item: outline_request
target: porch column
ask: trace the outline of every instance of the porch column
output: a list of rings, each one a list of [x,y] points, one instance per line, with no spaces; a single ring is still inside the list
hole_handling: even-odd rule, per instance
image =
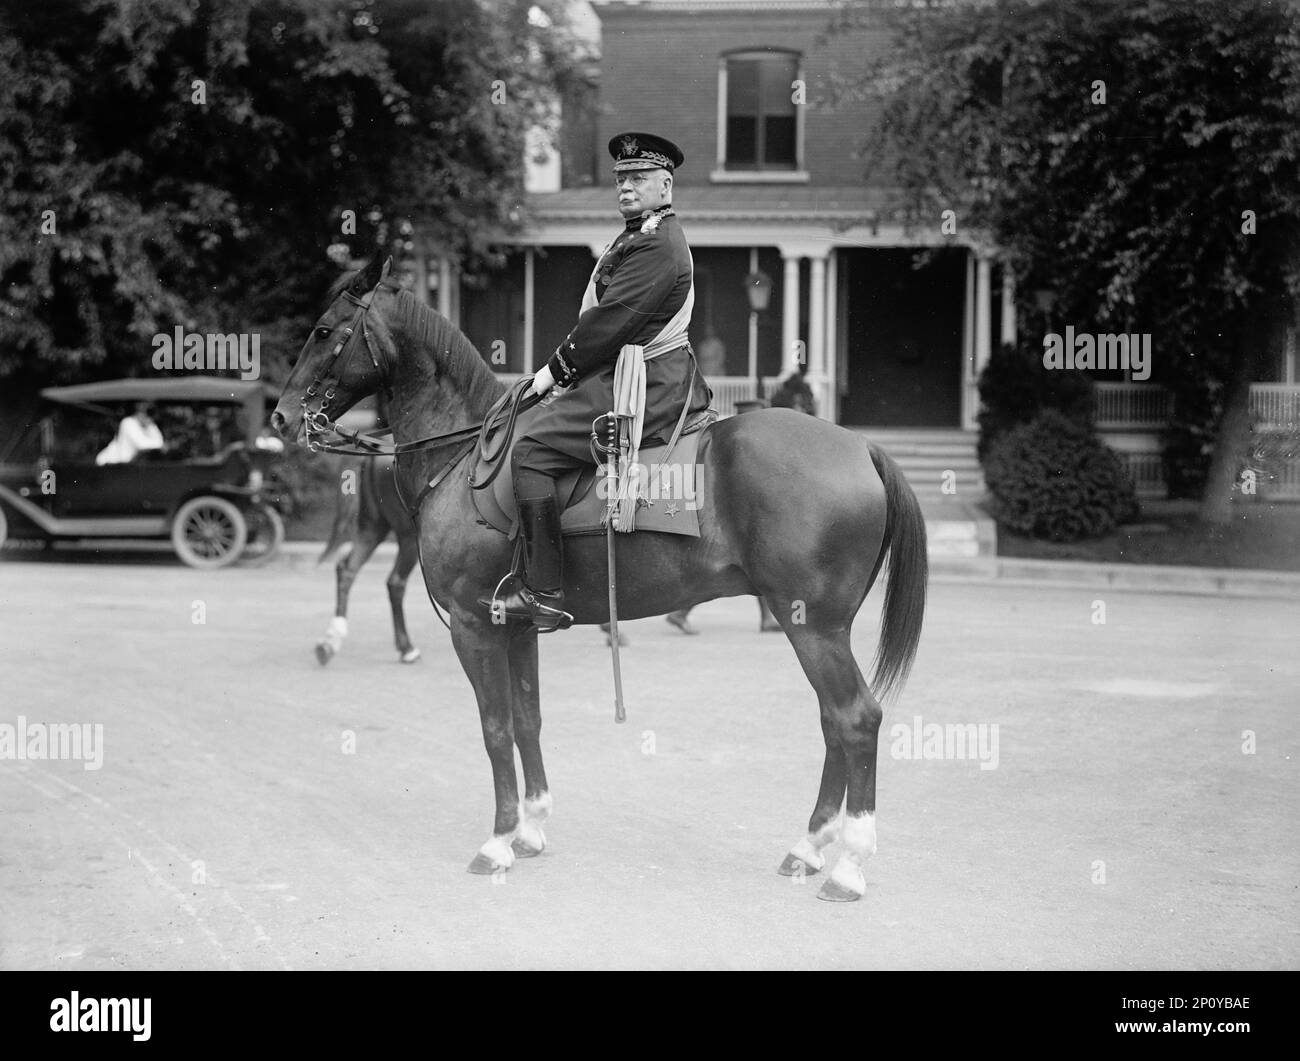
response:
[[[524,276],[524,319],[522,371],[526,374],[534,373],[534,360],[535,324],[534,313],[535,291],[535,248],[530,246],[525,249]]]
[[[982,370],[991,356],[991,292],[990,288],[991,270],[991,263],[988,257],[981,255],[977,258],[976,271],[975,316],[975,357],[974,370],[976,383]]]
[[[450,261],[445,257],[440,257],[438,261],[439,280],[438,285],[438,303],[437,308],[439,313],[448,319],[452,319],[452,273]]]
[[[821,368],[824,382],[818,406],[819,416],[838,423],[836,400],[838,390],[838,345],[839,341],[838,314],[839,301],[838,292],[838,258],[833,248],[828,257],[827,292],[826,306],[827,314],[825,349]]]
[[[800,290],[799,273],[800,257],[796,255],[787,255],[783,252],[784,273],[782,319],[782,375],[788,375],[790,370],[788,366],[795,364],[795,344],[799,339],[799,322]]]
[[[813,256],[810,260],[810,306],[808,346],[806,352],[808,373],[819,378],[824,372],[826,349],[826,258]],[[792,372],[795,366],[791,366]]]
[[[973,430],[977,426],[978,394],[975,385],[974,358],[975,312],[975,261],[973,252],[968,251],[966,261],[966,277],[964,293],[964,306],[962,336],[962,378],[961,401],[963,430]]]
[[[1004,344],[1015,344],[1017,340],[1015,304],[1015,280],[1009,266],[1004,264],[1002,272],[1001,297],[1001,336]]]
[[[412,294],[427,306],[430,301],[429,297],[428,252],[424,241],[417,234],[414,238],[414,252],[410,260],[412,268],[413,279]]]

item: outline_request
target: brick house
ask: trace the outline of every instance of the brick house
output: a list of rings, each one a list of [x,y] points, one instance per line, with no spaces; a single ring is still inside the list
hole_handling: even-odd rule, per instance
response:
[[[589,78],[558,110],[559,156],[531,169],[530,229],[514,243],[504,270],[476,283],[441,266],[438,302],[501,372],[526,373],[543,363],[571,327],[594,260],[620,227],[604,144],[620,130],[644,130],[672,137],[687,157],[676,176],[674,202],[693,250],[697,291],[691,336],[721,412],[729,414],[737,400],[754,396],[756,370],[767,393],[802,361],[822,415],[846,426],[866,429],[911,462],[912,482],[937,489],[938,469],[956,469],[969,485],[980,476],[974,456],[978,376],[996,343],[1015,340],[1015,282],[975,232],[943,233],[938,217],[930,227],[904,226],[891,189],[865,182],[865,162],[852,153],[873,119],[865,104],[833,110],[816,106],[834,67],[850,73],[889,46],[884,33],[820,39],[839,5],[818,0],[596,0],[573,8],[595,45]],[[1110,375],[1097,384],[1098,427],[1125,454],[1144,494],[1162,492],[1158,434],[1166,409],[1161,389]],[[1300,419],[1300,359],[1293,330],[1277,360],[1276,383],[1256,385],[1255,404],[1262,422],[1280,425]],[[758,271],[771,283],[768,307],[751,319],[748,277]],[[1300,495],[1300,468],[1284,488]]]

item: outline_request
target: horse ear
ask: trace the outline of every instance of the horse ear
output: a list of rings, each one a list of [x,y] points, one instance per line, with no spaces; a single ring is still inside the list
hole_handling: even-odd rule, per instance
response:
[[[384,275],[385,263],[381,262],[380,254],[376,255],[353,279],[348,287],[348,291],[359,298],[377,286]]]
[[[380,280],[384,279],[390,274],[392,267],[392,258],[390,255],[384,262],[380,276]]]

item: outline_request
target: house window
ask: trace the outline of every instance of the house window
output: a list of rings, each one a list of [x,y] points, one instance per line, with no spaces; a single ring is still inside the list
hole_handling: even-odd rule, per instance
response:
[[[764,51],[736,53],[725,57],[722,81],[725,112],[724,166],[728,171],[796,170],[799,162],[798,111],[793,99],[793,83],[798,77],[798,55],[789,52]]]

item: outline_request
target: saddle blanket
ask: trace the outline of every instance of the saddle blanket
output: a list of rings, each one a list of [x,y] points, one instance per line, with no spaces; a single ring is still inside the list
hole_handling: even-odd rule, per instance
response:
[[[702,470],[697,461],[698,448],[705,430],[717,416],[711,410],[688,423],[670,455],[666,443],[639,449],[639,475],[642,485],[632,533],[646,531],[700,537],[698,512],[703,494]],[[605,469],[594,465],[569,472],[557,478],[557,496],[562,510],[561,529],[563,537],[605,533],[604,522],[607,510]],[[482,520],[503,533],[511,534],[518,514],[509,468],[510,456],[508,452],[499,459],[506,462],[497,478],[485,489],[471,491]],[[473,462],[474,480],[482,481],[491,468],[477,455]],[[526,414],[519,419],[516,438],[526,432]]]

